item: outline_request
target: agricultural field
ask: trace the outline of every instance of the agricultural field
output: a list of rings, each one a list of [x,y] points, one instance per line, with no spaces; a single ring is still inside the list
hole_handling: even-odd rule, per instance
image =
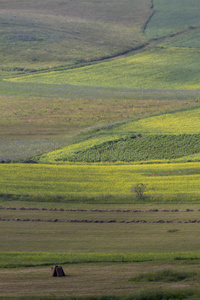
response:
[[[200,217],[200,118],[199,17],[200,5],[198,0],[143,0],[125,1],[37,0],[1,0],[0,8],[0,208],[0,299],[61,299],[122,300],[200,299],[199,235]],[[61,278],[50,277],[52,265],[62,265],[67,276]]]
[[[77,136],[82,137],[90,134],[89,131],[117,123],[157,114],[187,108],[198,107],[200,91],[181,91],[145,90],[114,88],[76,87],[68,85],[53,85],[37,83],[14,83],[2,81],[0,85],[1,94],[0,99],[1,106],[0,117],[0,161],[4,160],[19,161],[58,149],[72,143]]]
[[[138,164],[83,164],[52,165],[44,164],[4,164],[0,165],[1,175],[1,195],[11,199],[20,199],[21,194],[21,199],[33,201],[37,201],[74,202],[91,202],[95,204],[101,203],[122,203],[155,202],[184,202],[190,200],[195,202],[199,202],[199,189],[200,171],[199,162],[186,163]],[[142,197],[138,199],[135,194],[131,192],[132,187],[140,183],[142,183],[147,186],[147,197]]]
[[[127,122],[124,124],[120,124],[100,130],[94,135],[66,147],[44,155],[40,157],[40,161],[44,162],[79,161],[91,162],[122,161],[141,161],[171,159],[182,159],[186,161],[190,159],[193,154],[195,159],[200,159],[199,154],[200,150],[199,145],[199,136],[200,128],[199,123],[200,109],[196,107],[195,109],[186,110],[144,118]]]
[[[12,299],[26,299],[31,295],[38,299],[53,299],[52,294],[60,299],[66,299],[66,296],[74,298],[78,295],[87,299],[106,296],[110,299],[113,294],[117,300],[121,296],[126,295],[127,299],[155,299],[152,297],[167,295],[173,299],[198,299],[199,293],[199,245],[198,241],[199,231],[197,220],[199,220],[199,204],[137,204],[113,205],[105,204],[98,206],[91,204],[75,204],[41,202],[7,201],[3,200],[1,207],[1,240],[0,271],[2,299],[8,295]],[[64,278],[52,278],[50,274],[51,266],[55,264],[61,264],[66,274]],[[151,298],[145,298],[148,294]]]

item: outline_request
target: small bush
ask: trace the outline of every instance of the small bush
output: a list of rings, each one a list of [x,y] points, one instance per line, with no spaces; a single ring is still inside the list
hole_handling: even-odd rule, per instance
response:
[[[130,189],[132,190],[130,191],[135,192],[136,196],[138,199],[142,199],[144,197],[144,193],[146,190],[146,186],[142,183],[138,183],[140,184],[137,184]]]

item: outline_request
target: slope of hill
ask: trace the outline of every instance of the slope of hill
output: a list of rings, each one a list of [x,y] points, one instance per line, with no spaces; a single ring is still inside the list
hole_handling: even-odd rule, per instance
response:
[[[168,1],[164,0],[153,0],[154,13],[150,21],[147,25],[145,33],[148,39],[156,39],[177,34],[177,33],[187,31],[188,29],[192,29],[200,26],[200,4],[198,0],[183,0],[179,1],[169,0]]]
[[[195,109],[141,119],[137,121],[133,121],[120,125],[109,128],[103,129],[97,132],[92,136],[80,142],[68,146],[62,149],[41,156],[40,161],[45,162],[74,161],[96,162],[101,161],[143,161],[152,160],[173,159],[182,158],[183,160],[187,160],[187,156],[195,154],[195,159],[200,159],[200,146],[199,142],[200,136],[200,126],[199,122],[200,114],[200,109]]]
[[[2,15],[2,45],[5,64],[2,68],[2,74],[10,74],[8,81],[0,81],[2,96],[0,100],[2,104],[1,123],[3,142],[1,143],[0,158],[22,158],[39,154],[49,152],[72,142],[73,137],[83,129],[87,129],[91,126],[100,126],[133,119],[147,115],[163,113],[185,107],[198,106],[200,82],[200,70],[198,62],[200,57],[198,42],[199,33],[198,22],[199,2],[186,0],[183,2],[171,0],[167,2],[154,0],[152,8],[149,0],[120,1],[63,1],[62,5],[57,1],[10,1],[1,1],[0,7]],[[125,52],[147,42],[146,46],[128,55],[121,56],[80,68],[80,64],[98,59],[95,51],[98,47],[99,59]],[[13,72],[22,73],[30,71],[30,65],[37,70],[44,68],[49,69],[59,65],[60,71],[48,72],[33,75],[13,77]],[[145,121],[140,120],[136,134],[142,132],[141,127]],[[182,134],[178,128],[174,128],[170,134]],[[38,55],[36,59],[30,59],[32,54]],[[14,145],[11,139],[16,138]],[[182,22],[183,15],[186,22]],[[77,68],[69,69],[73,65]],[[108,52],[104,53],[105,46]],[[66,56],[68,50],[71,54]],[[100,139],[97,134],[96,141]],[[64,52],[65,57],[62,61]]]
[[[52,84],[59,83],[66,83],[74,85],[112,87],[123,87],[147,89],[149,88],[160,89],[200,89],[200,83],[199,79],[200,71],[199,65],[196,63],[200,58],[198,43],[193,44],[194,39],[198,39],[200,22],[199,14],[200,4],[197,0],[190,1],[184,0],[184,3],[171,0],[167,2],[163,0],[153,2],[154,13],[149,20],[145,28],[145,33],[148,40],[161,39],[158,45],[151,44],[144,50],[126,57],[108,61],[101,63],[76,69],[35,75],[13,79],[13,81],[22,82],[40,82]],[[165,41],[162,38],[172,36],[172,41]]]
[[[86,66],[81,68],[64,71],[53,72],[27,76],[10,79],[9,80],[16,82],[39,82],[51,84],[68,84],[90,86],[113,87],[122,87],[146,89],[200,89],[200,83],[199,79],[200,71],[200,67],[196,62],[200,60],[200,53],[198,49],[157,47],[155,48],[146,50],[138,54],[104,62],[90,66]]]
[[[145,43],[146,39],[142,30],[142,26],[148,19],[151,12],[151,0],[122,1],[83,1],[79,0],[71,1],[66,0],[44,1],[38,0],[30,1],[20,0],[16,1],[10,0],[2,0],[0,4],[0,45],[1,75],[17,73],[28,73],[40,70],[47,70],[56,67],[61,66],[65,68],[96,60],[126,52],[139,46]]]

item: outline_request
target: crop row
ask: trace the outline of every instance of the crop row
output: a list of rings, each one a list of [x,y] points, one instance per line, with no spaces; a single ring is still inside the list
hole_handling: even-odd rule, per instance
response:
[[[43,162],[47,162],[67,160],[78,161],[104,161],[108,160],[115,161],[123,161],[157,159],[165,159],[175,158],[192,155],[199,153],[199,139],[200,127],[199,120],[200,110],[198,106],[197,108],[193,109],[160,115],[127,122],[123,124],[104,128],[98,131],[95,136],[86,139],[80,142],[75,143],[61,149],[43,155],[40,159]],[[152,135],[152,137],[148,137],[147,135]],[[196,159],[199,159],[198,154]],[[171,135],[168,137],[165,135]]]
[[[189,219],[185,221],[178,221],[169,219],[167,220],[160,219],[152,221],[146,220],[147,219],[142,219],[134,220],[136,219],[130,220],[121,220],[119,221],[115,219],[102,220],[102,219],[75,219],[68,219],[64,220],[60,219],[43,219],[37,218],[33,219],[29,218],[4,218],[0,217],[0,221],[5,222],[9,222],[13,221],[18,222],[39,222],[58,223],[78,223],[97,224],[105,224],[103,223],[109,224],[118,223],[122,224],[127,223],[125,224],[136,223],[140,223],[145,224],[149,223],[158,224],[172,224],[176,223],[181,224],[195,224],[200,223],[200,219]]]
[[[85,253],[56,253],[34,252],[30,253],[20,252],[0,252],[0,268],[31,267],[61,264],[85,263],[116,262],[134,262],[155,261],[159,261],[166,260],[164,261],[177,260],[200,260],[200,253],[196,252],[188,252],[166,253],[127,253],[115,254]]]
[[[61,212],[81,212],[79,213],[87,212],[108,213],[112,212],[123,213],[149,213],[167,213],[174,212],[172,213],[185,212],[192,212],[196,211],[199,212],[200,210],[200,209],[196,210],[187,208],[188,209],[183,210],[177,209],[159,209],[155,208],[146,210],[138,209],[79,209],[75,208],[71,209],[57,208],[49,208],[25,207],[10,207],[0,206],[0,210],[15,211],[42,211]]]

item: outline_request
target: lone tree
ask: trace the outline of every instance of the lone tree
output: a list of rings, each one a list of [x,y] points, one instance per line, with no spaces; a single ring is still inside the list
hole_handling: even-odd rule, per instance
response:
[[[144,192],[146,191],[146,187],[143,183],[139,183],[137,184],[130,189],[132,190],[130,191],[135,192],[136,196],[138,199],[142,199],[144,196]]]

